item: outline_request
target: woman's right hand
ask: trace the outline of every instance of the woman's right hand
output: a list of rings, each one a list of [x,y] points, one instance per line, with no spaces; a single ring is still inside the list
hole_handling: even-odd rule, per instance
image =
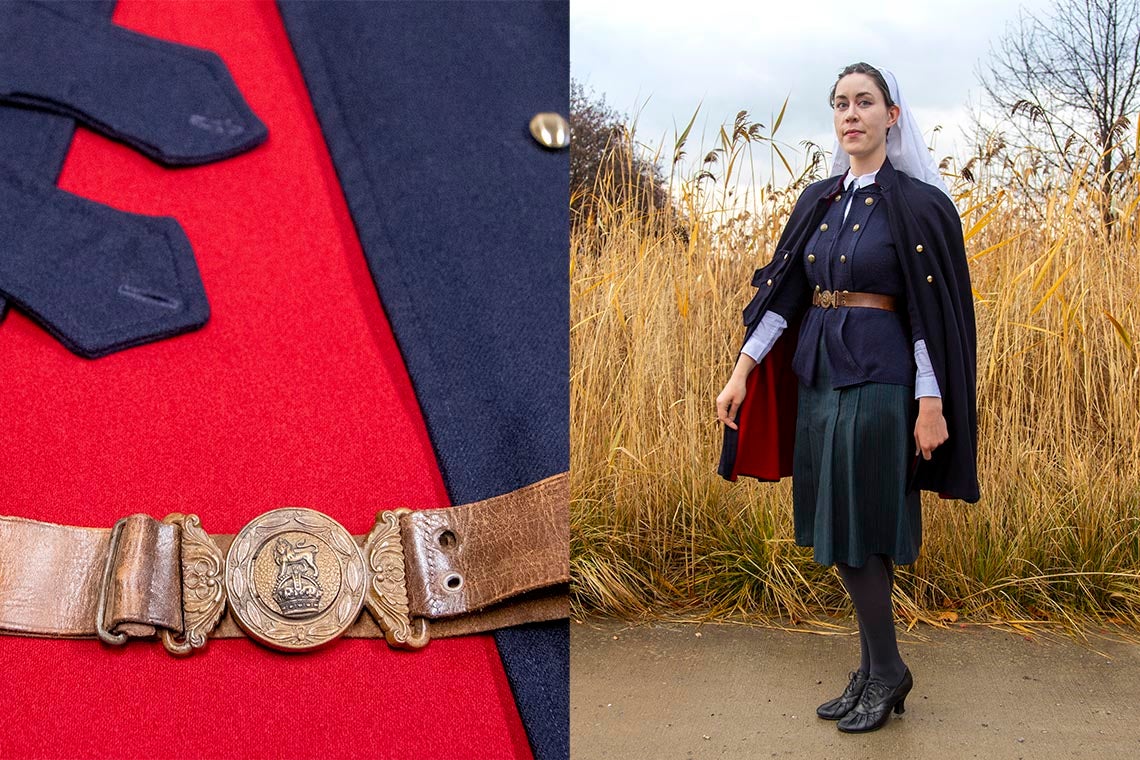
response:
[[[748,375],[757,363],[747,355],[742,352],[732,375],[719,395],[716,400],[718,419],[728,427],[734,430],[738,429],[735,419],[746,394],[746,384]]]

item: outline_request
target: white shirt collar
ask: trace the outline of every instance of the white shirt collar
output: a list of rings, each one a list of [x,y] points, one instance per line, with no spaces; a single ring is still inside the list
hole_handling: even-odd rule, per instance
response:
[[[849,189],[852,181],[854,180],[856,189],[864,187],[874,183],[878,170],[859,176],[854,176],[849,169],[844,178],[844,190]]]

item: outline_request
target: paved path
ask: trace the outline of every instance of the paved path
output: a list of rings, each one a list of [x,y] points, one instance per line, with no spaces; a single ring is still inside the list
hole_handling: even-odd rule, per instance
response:
[[[946,631],[924,626],[900,637],[900,649],[916,680],[902,716],[893,716],[880,732],[847,736],[813,714],[816,705],[840,692],[858,656],[857,634],[829,636],[732,626],[673,624],[631,624],[598,620],[571,624],[571,725],[573,759],[799,758],[829,760],[872,758],[1023,760],[1140,758],[1140,646],[1095,637],[1088,648],[1058,636],[1022,636],[980,628]]]

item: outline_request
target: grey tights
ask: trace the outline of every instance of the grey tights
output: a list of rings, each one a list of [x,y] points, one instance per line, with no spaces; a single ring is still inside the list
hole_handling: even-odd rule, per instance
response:
[[[891,600],[893,581],[893,564],[889,557],[879,554],[871,554],[861,568],[837,563],[839,574],[855,606],[860,630],[861,669],[890,685],[898,684],[904,674],[905,666],[898,651]]]

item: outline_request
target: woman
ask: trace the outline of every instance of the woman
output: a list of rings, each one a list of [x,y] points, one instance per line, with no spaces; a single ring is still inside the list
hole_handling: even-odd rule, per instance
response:
[[[832,177],[809,185],[802,194],[777,245],[775,258],[752,279],[759,290],[744,312],[747,336],[731,378],[717,399],[718,418],[726,425],[720,473],[733,481],[741,474],[771,481],[791,473],[796,543],[814,547],[815,561],[836,567],[854,604],[859,622],[861,661],[841,695],[819,706],[817,713],[848,733],[880,729],[893,710],[901,714],[914,681],[897,648],[891,605],[893,565],[915,562],[921,543],[921,489],[972,502],[979,498],[976,470],[975,332],[973,308],[960,219],[892,75],[860,62],[844,68],[830,94],[837,140]]]

